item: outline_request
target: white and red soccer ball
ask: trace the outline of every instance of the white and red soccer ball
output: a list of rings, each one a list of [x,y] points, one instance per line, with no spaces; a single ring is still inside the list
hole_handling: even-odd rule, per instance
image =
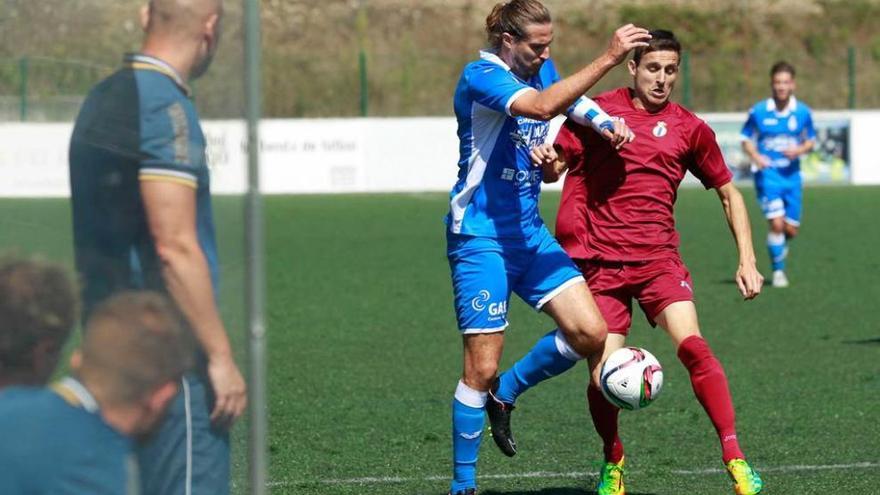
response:
[[[603,365],[600,376],[601,391],[608,401],[621,409],[632,410],[640,409],[648,406],[656,399],[662,389],[663,381],[663,372],[659,361],[649,352],[644,349],[635,347],[624,347],[613,352],[607,359]]]

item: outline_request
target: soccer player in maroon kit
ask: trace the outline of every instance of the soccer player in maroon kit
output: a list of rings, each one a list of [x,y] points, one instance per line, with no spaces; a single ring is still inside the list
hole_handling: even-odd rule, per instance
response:
[[[532,151],[533,160],[545,170],[545,181],[558,179],[559,174],[568,168],[555,231],[564,249],[580,266],[609,330],[603,358],[624,346],[632,316],[632,299],[636,299],[652,326],[659,324],[673,341],[679,358],[689,372],[695,395],[713,423],[721,442],[722,458],[739,495],[760,494],[763,484],[758,474],[746,462],[737,440],[734,408],[723,368],[701,335],[693,298],[691,277],[678,252],[679,238],[675,229],[673,211],[678,186],[688,171],[717,193],[740,255],[735,280],[744,299],[752,299],[760,293],[764,279],[757,269],[746,208],[709,126],[689,111],[669,99],[678,74],[681,46],[670,31],[656,30],[647,47],[636,49],[628,67],[634,81],[633,88],[622,88],[599,95],[594,100],[610,114],[623,118],[636,137],[628,146],[618,150],[588,128],[567,121],[553,146],[546,144]],[[593,422],[604,443],[605,462],[597,490],[598,495],[624,495],[623,476],[624,452],[618,433],[618,410],[590,383],[587,395]]]

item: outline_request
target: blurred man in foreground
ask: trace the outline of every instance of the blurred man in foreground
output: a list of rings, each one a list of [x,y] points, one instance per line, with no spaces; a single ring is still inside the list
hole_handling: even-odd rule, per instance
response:
[[[187,374],[163,424],[153,439],[140,450],[139,456],[144,492],[153,495],[222,495],[229,492],[229,427],[247,405],[244,379],[234,361],[231,345],[217,308],[219,270],[210,195],[205,140],[187,82],[205,73],[218,47],[221,29],[222,6],[220,0],[152,0],[141,13],[146,34],[140,53],[126,55],[123,68],[92,89],[77,118],[70,149],[70,167],[76,264],[83,280],[83,303],[87,317],[98,302],[123,289],[150,289],[169,294],[186,317],[199,344],[195,372]]]
[[[176,310],[164,297],[155,293],[128,292],[113,297],[92,311],[81,348],[71,358],[72,375],[47,388],[9,387],[0,398],[0,493],[40,495],[124,495],[141,493],[134,453],[135,441],[154,427],[177,392],[182,374],[192,363],[192,340]]]

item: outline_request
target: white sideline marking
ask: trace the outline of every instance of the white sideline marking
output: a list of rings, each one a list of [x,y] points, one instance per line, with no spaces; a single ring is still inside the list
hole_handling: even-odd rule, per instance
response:
[[[760,472],[785,472],[808,471],[814,471],[838,469],[848,470],[851,469],[862,469],[880,467],[880,463],[872,462],[858,462],[858,463],[826,465],[796,465],[756,468]],[[700,470],[672,470],[671,472],[675,474],[690,475],[711,474],[725,472],[721,469],[704,469]]]
[[[434,475],[422,477],[368,477],[341,479],[330,479],[311,481],[303,480],[299,481],[285,480],[267,482],[268,487],[292,486],[290,485],[316,483],[331,485],[359,485],[382,484],[395,484],[413,482],[438,481],[449,480],[449,475]],[[845,464],[812,465],[756,466],[758,472],[796,472],[800,471],[847,470],[880,468],[880,462],[865,461]],[[575,478],[597,478],[597,472],[557,472],[537,471],[524,473],[479,475],[477,479],[526,479]],[[706,475],[724,473],[724,469],[712,468],[694,470],[670,470],[672,474],[693,475]],[[630,471],[636,474],[642,472],[656,472],[657,470]]]

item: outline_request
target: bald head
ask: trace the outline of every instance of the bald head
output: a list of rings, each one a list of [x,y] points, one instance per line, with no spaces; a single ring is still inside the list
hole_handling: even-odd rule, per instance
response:
[[[184,79],[194,79],[204,74],[212,61],[218,47],[221,33],[221,22],[223,11],[222,0],[152,0],[141,10],[142,22],[146,35],[142,49],[145,54],[155,56],[172,65]]]
[[[219,18],[222,14],[222,0],[151,0],[148,5],[146,24],[145,28],[148,34],[160,34],[178,36],[198,36],[204,27],[205,23],[210,22],[212,18]]]

